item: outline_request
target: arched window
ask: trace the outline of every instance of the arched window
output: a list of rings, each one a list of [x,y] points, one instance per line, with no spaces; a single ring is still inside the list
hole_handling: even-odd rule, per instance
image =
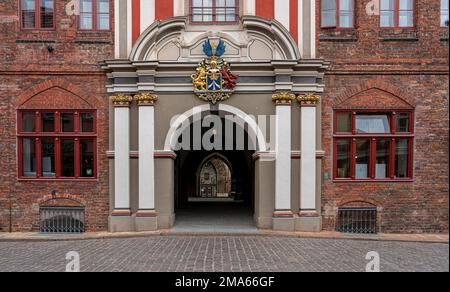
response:
[[[194,23],[203,23],[201,24],[210,23],[236,23],[239,15],[238,0],[191,0],[191,5],[190,9],[191,17],[191,21]]]

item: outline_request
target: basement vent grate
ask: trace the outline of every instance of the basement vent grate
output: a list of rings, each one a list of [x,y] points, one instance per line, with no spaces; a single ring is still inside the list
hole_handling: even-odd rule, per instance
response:
[[[377,208],[339,208],[338,213],[337,231],[345,233],[362,234],[377,234]]]
[[[85,209],[82,207],[40,207],[40,233],[83,233],[85,230]]]

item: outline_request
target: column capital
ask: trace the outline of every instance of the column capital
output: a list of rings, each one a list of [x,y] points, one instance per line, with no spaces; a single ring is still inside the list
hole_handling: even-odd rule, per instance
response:
[[[294,94],[291,92],[278,92],[272,95],[272,99],[277,106],[280,105],[291,105],[293,100],[295,100],[295,94]]]
[[[297,98],[297,100],[301,106],[315,106],[319,103],[321,98],[320,95],[319,95],[315,93],[307,93],[305,94],[299,95]]]
[[[132,101],[133,101],[133,97],[129,95],[122,94],[118,94],[116,95],[110,96],[110,98],[112,102],[114,107],[129,107]]]
[[[158,99],[158,96],[154,94],[150,93],[140,93],[136,95],[135,94],[134,98],[136,101],[138,106],[154,106]]]

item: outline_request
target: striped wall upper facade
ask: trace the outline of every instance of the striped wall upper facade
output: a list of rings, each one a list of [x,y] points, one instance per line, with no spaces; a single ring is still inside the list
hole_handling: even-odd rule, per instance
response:
[[[192,0],[114,0],[114,9],[115,21],[114,25],[115,37],[115,59],[127,59],[129,56],[140,35],[154,23],[176,17],[185,17],[189,18],[191,11]],[[239,16],[255,16],[270,20],[278,21],[291,35],[297,44],[302,58],[313,59],[316,57],[316,27],[315,23],[316,17],[316,0],[237,0]],[[205,30],[208,30],[208,24],[195,24]],[[235,25],[239,25],[238,21]]]

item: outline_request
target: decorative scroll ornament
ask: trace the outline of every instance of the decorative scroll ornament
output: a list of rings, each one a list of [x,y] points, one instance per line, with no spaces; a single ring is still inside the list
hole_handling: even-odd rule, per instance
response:
[[[141,106],[150,105],[154,105],[158,99],[157,95],[149,93],[140,93],[134,96],[135,101],[136,99],[137,104]]]
[[[129,106],[133,100],[133,97],[128,95],[120,94],[112,96],[110,98],[114,106]]]
[[[279,92],[272,95],[272,100],[277,104],[291,104],[294,99],[295,101],[295,94],[294,94],[290,92]]]
[[[211,102],[212,104],[229,99],[233,93],[237,82],[238,76],[233,74],[230,69],[230,65],[221,57],[225,52],[226,47],[224,41],[220,40],[218,44],[211,44],[209,38],[203,45],[203,51],[208,57],[203,60],[198,66],[196,70],[196,73],[191,76],[195,94],[202,100]]]
[[[297,98],[297,101],[302,105],[316,105],[318,104],[320,100],[320,96],[314,93],[309,93],[301,95],[300,94]]]

